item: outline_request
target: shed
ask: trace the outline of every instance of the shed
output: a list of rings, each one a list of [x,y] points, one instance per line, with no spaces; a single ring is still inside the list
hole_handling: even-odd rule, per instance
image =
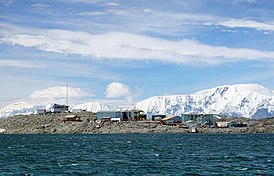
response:
[[[64,117],[62,121],[64,122],[69,121],[80,121],[80,119],[75,115],[68,115]]]
[[[227,121],[223,121],[219,122],[216,122],[216,126],[219,128],[226,128],[231,127],[232,123]]]
[[[56,113],[67,112],[69,111],[69,106],[65,105],[55,104],[51,105],[47,105],[46,110],[46,112]]]
[[[46,109],[44,108],[38,108],[36,109],[35,110],[35,114],[45,114],[46,113]]]

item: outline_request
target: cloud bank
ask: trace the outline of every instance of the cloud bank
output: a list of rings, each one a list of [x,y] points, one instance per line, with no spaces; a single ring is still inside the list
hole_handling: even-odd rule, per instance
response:
[[[64,54],[75,54],[88,57],[94,59],[107,59],[130,60],[157,61],[179,64],[201,64],[214,65],[228,62],[232,62],[250,60],[259,60],[263,59],[274,60],[274,52],[270,51],[263,51],[254,49],[242,48],[231,48],[223,46],[213,46],[205,44],[192,40],[184,40],[176,41],[150,37],[136,34],[117,32],[113,32],[96,35],[84,32],[61,30],[31,30],[32,34],[27,33],[26,30],[18,31],[14,31],[3,33],[0,39],[0,43],[11,45],[19,45],[25,47],[29,47],[48,52],[52,52]]]
[[[239,27],[237,28],[252,28],[257,30],[274,31],[274,24],[258,22],[256,21],[244,19],[231,19],[229,20],[224,21],[217,23],[220,25],[233,28]]]
[[[29,97],[33,99],[43,99],[62,98],[66,97],[67,91],[67,87],[65,86],[54,86],[56,87],[51,87],[44,89],[39,90],[35,90]],[[68,87],[68,93],[70,98],[71,98],[90,97],[95,95],[79,89],[81,88]]]

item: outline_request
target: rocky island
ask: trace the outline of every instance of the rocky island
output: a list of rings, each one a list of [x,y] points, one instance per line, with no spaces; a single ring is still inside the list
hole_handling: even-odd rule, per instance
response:
[[[0,119],[0,133],[3,134],[60,134],[81,133],[85,134],[102,133],[100,134],[109,133],[188,133],[190,130],[176,126],[172,126],[164,125],[158,121],[153,122],[151,121],[137,121],[103,122],[99,124],[96,121],[95,117],[96,117],[95,113],[87,112],[73,114],[77,116],[77,120],[70,121],[69,119],[65,120],[66,113],[56,113],[41,115],[19,115]],[[274,133],[274,118],[260,119],[234,118],[227,119],[240,122],[238,121],[243,121],[247,123],[247,127],[217,128],[198,128],[198,133]]]

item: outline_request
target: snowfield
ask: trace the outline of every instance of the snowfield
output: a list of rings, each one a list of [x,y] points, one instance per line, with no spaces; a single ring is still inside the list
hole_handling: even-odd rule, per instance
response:
[[[211,113],[238,117],[259,118],[274,117],[274,91],[257,84],[238,84],[236,85],[226,85],[196,92],[192,94],[188,94],[164,96],[155,96],[136,103],[136,104],[133,108],[139,109],[144,111],[149,115],[155,114],[178,115],[182,113]],[[19,102],[8,105],[0,110],[0,117],[5,117],[22,114],[26,115],[35,113],[36,108],[43,108],[47,105],[36,104],[25,102]],[[115,110],[116,108],[112,105],[105,104],[97,102],[91,102],[89,103],[77,104],[70,109],[80,109],[93,112]]]
[[[220,114],[230,116],[239,116],[251,118],[257,118],[274,117],[274,93],[273,91],[262,86],[257,84],[239,84],[237,85],[226,85],[218,87],[197,92],[193,94],[178,95],[164,96],[155,96],[139,102],[136,104],[136,108],[144,110],[147,114],[156,114],[179,115],[182,113],[191,113],[189,112],[200,113],[202,112],[207,113]]]

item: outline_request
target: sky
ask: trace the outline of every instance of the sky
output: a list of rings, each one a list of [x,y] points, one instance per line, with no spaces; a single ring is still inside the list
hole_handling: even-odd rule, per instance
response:
[[[274,0],[233,0],[229,1],[217,0],[126,0],[50,0],[46,1],[38,0],[0,0],[0,108],[14,102],[32,100],[37,101],[42,98],[64,97],[67,84],[70,88],[70,101],[77,99],[78,102],[101,102],[121,105],[125,104],[130,105],[153,96],[193,93],[201,90],[223,85],[253,83],[260,84],[270,89],[274,89]]]

